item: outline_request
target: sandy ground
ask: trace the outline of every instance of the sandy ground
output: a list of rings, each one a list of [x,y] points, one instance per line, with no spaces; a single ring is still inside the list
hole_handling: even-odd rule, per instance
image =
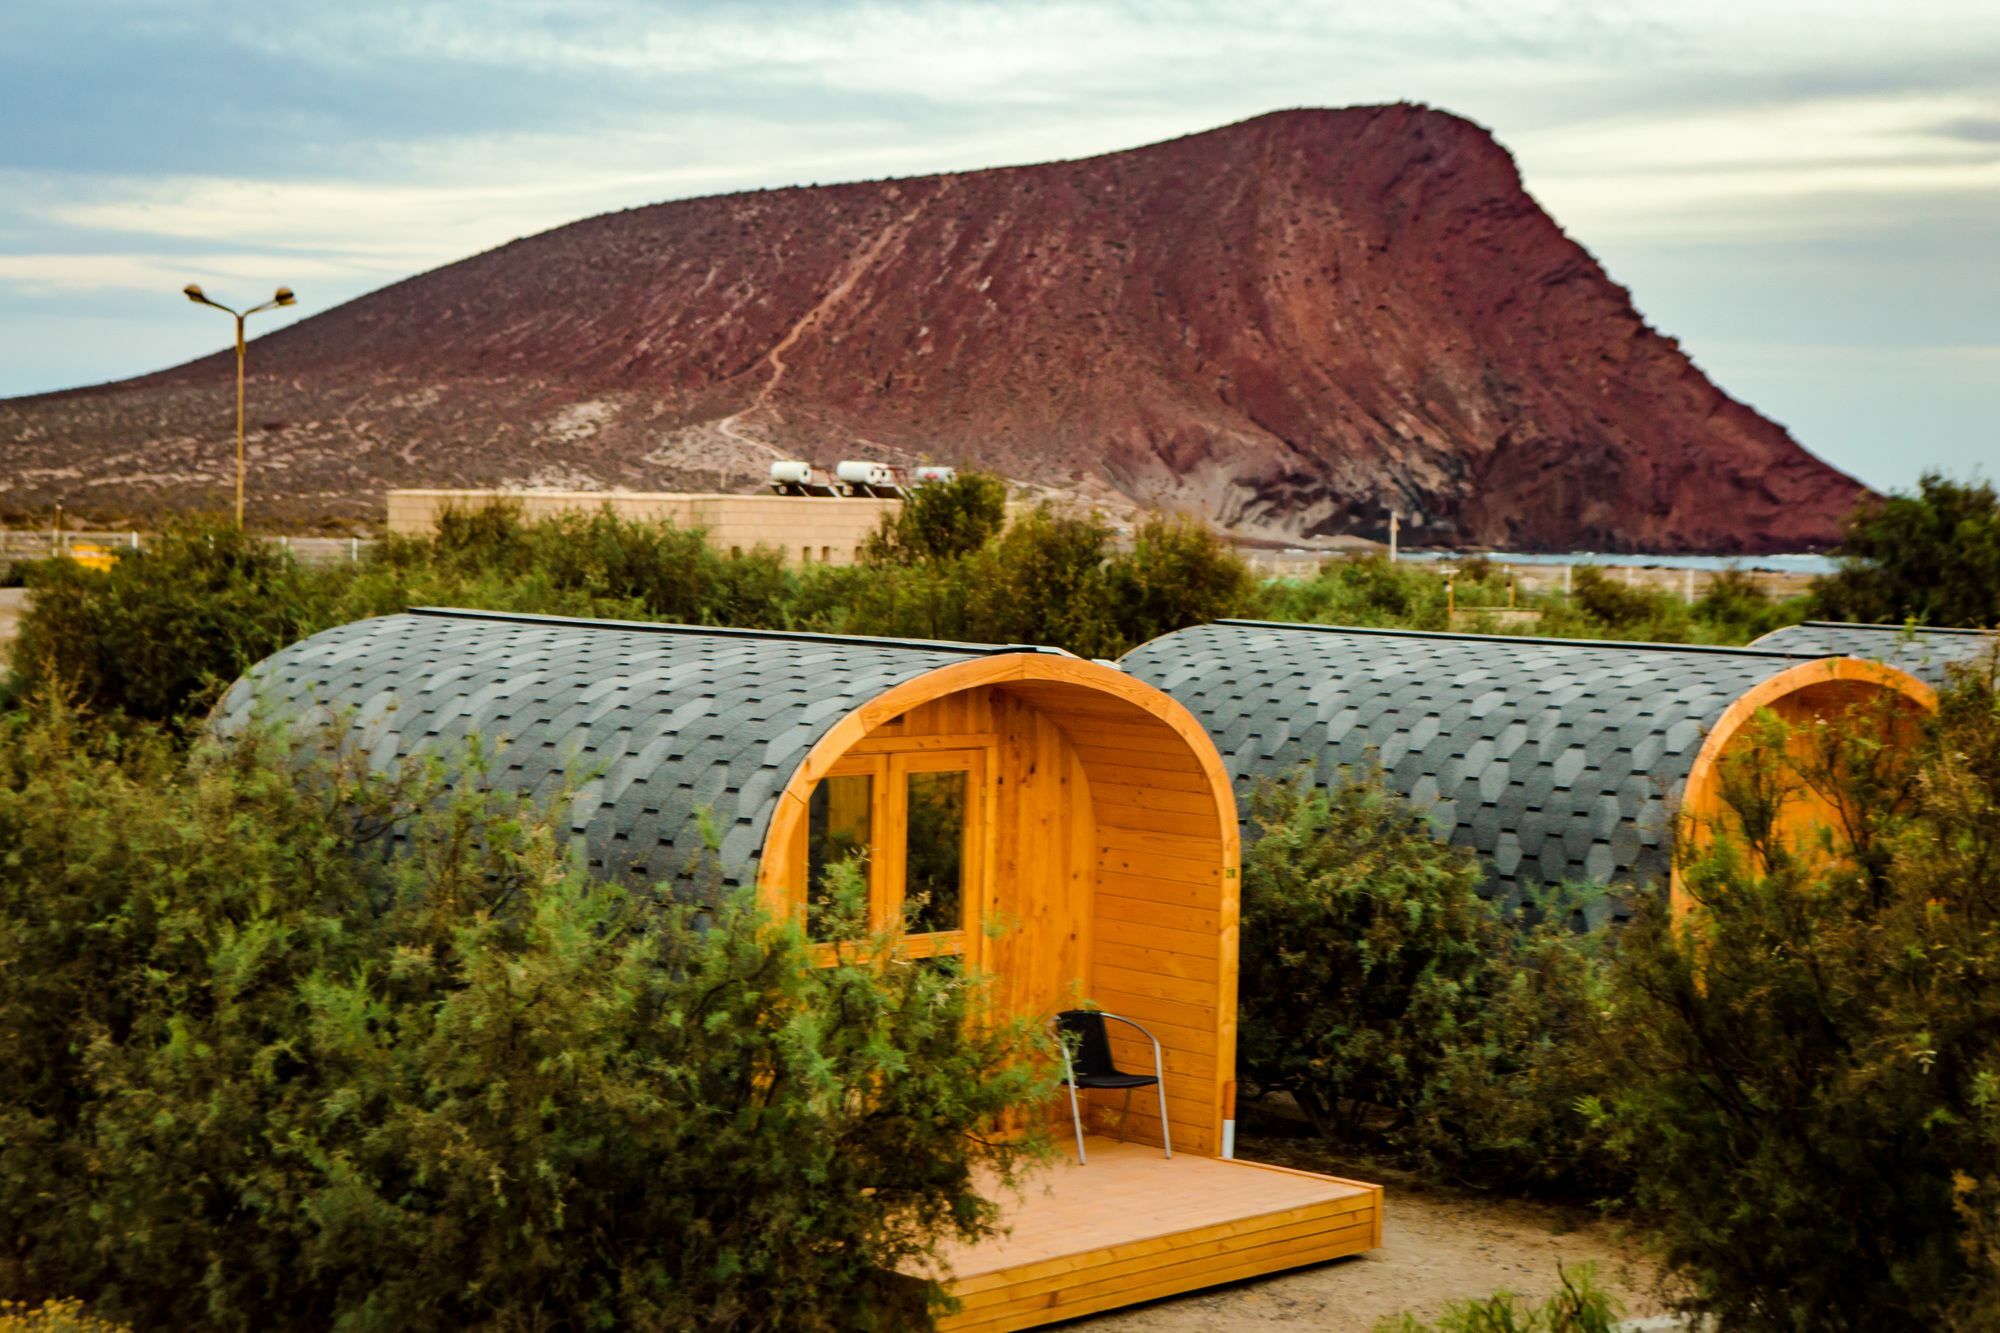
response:
[[[1278,1097],[1247,1107],[1240,1156],[1341,1177],[1379,1181],[1385,1188],[1384,1240],[1381,1248],[1360,1256],[1135,1307],[1063,1326],[1092,1333],[1207,1333],[1211,1330],[1279,1328],[1369,1333],[1379,1320],[1409,1313],[1432,1319],[1454,1300],[1482,1298],[1504,1289],[1538,1301],[1560,1289],[1559,1268],[1596,1263],[1599,1283],[1617,1296],[1628,1319],[1662,1314],[1657,1270],[1638,1243],[1588,1208],[1551,1206],[1429,1183],[1399,1171],[1343,1160],[1312,1136],[1286,1098]]]
[[[1074,1330],[1173,1333],[1236,1329],[1353,1330],[1365,1333],[1380,1319],[1406,1312],[1435,1317],[1451,1300],[1486,1296],[1502,1288],[1539,1299],[1558,1289],[1558,1264],[1598,1263],[1600,1282],[1618,1294],[1629,1318],[1654,1315],[1663,1308],[1651,1294],[1655,1274],[1636,1245],[1588,1214],[1463,1193],[1389,1185],[1386,1196],[1384,1245],[1366,1255],[1163,1301],[1065,1325]]]

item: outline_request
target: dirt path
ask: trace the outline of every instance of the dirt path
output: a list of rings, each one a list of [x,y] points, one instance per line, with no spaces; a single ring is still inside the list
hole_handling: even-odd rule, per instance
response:
[[[1596,1261],[1601,1282],[1618,1294],[1629,1318],[1659,1314],[1662,1308],[1653,1294],[1654,1270],[1636,1245],[1590,1214],[1454,1191],[1393,1184],[1387,1188],[1383,1247],[1364,1256],[1158,1302],[1064,1326],[1082,1333],[1191,1333],[1241,1329],[1341,1330],[1368,1333],[1378,1320],[1405,1312],[1434,1317],[1452,1300],[1486,1296],[1503,1287],[1540,1300],[1558,1287],[1557,1266]]]

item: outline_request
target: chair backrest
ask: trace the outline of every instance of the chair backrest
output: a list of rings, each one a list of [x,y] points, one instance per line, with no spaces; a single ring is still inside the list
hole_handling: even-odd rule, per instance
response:
[[[1071,1060],[1074,1071],[1079,1076],[1107,1075],[1119,1072],[1113,1060],[1105,1021],[1101,1013],[1088,1010],[1069,1010],[1055,1015],[1059,1036],[1074,1038]]]

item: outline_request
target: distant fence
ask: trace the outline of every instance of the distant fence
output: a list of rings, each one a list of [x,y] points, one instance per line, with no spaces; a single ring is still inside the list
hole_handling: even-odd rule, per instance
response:
[[[1488,563],[1513,581],[1522,592],[1569,592],[1573,588],[1575,569],[1588,565],[1617,583],[1675,593],[1691,601],[1703,594],[1724,570],[1647,564],[1645,556],[1632,556],[1628,564],[1602,558],[1576,564],[1509,562],[1503,559],[1488,559]],[[1244,551],[1246,559],[1256,573],[1268,577],[1294,579],[1310,578],[1324,563],[1349,558],[1348,552]],[[1808,591],[1815,576],[1809,572],[1781,569],[1743,568],[1740,573],[1768,595],[1782,599]],[[1408,561],[1409,567],[1440,572],[1477,558],[1471,552],[1448,564],[1434,559]],[[1380,551],[1360,553],[1378,555]]]
[[[49,558],[54,555],[99,552],[115,555],[144,548],[154,536],[134,530],[0,529],[0,564]],[[301,563],[320,565],[357,562],[378,544],[375,539],[277,536],[265,540],[290,550]]]

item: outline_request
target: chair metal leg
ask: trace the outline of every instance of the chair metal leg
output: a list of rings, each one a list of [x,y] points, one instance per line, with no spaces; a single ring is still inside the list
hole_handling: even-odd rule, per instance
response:
[[[1066,1045],[1062,1050],[1065,1073],[1065,1083],[1072,1111],[1072,1116],[1079,1166],[1087,1164],[1079,1103],[1074,1078],[1074,1072]]]
[[[1159,1048],[1156,1042],[1155,1048],[1156,1074],[1165,1157],[1171,1160],[1172,1154],[1171,1138],[1166,1101],[1163,1062]]]

